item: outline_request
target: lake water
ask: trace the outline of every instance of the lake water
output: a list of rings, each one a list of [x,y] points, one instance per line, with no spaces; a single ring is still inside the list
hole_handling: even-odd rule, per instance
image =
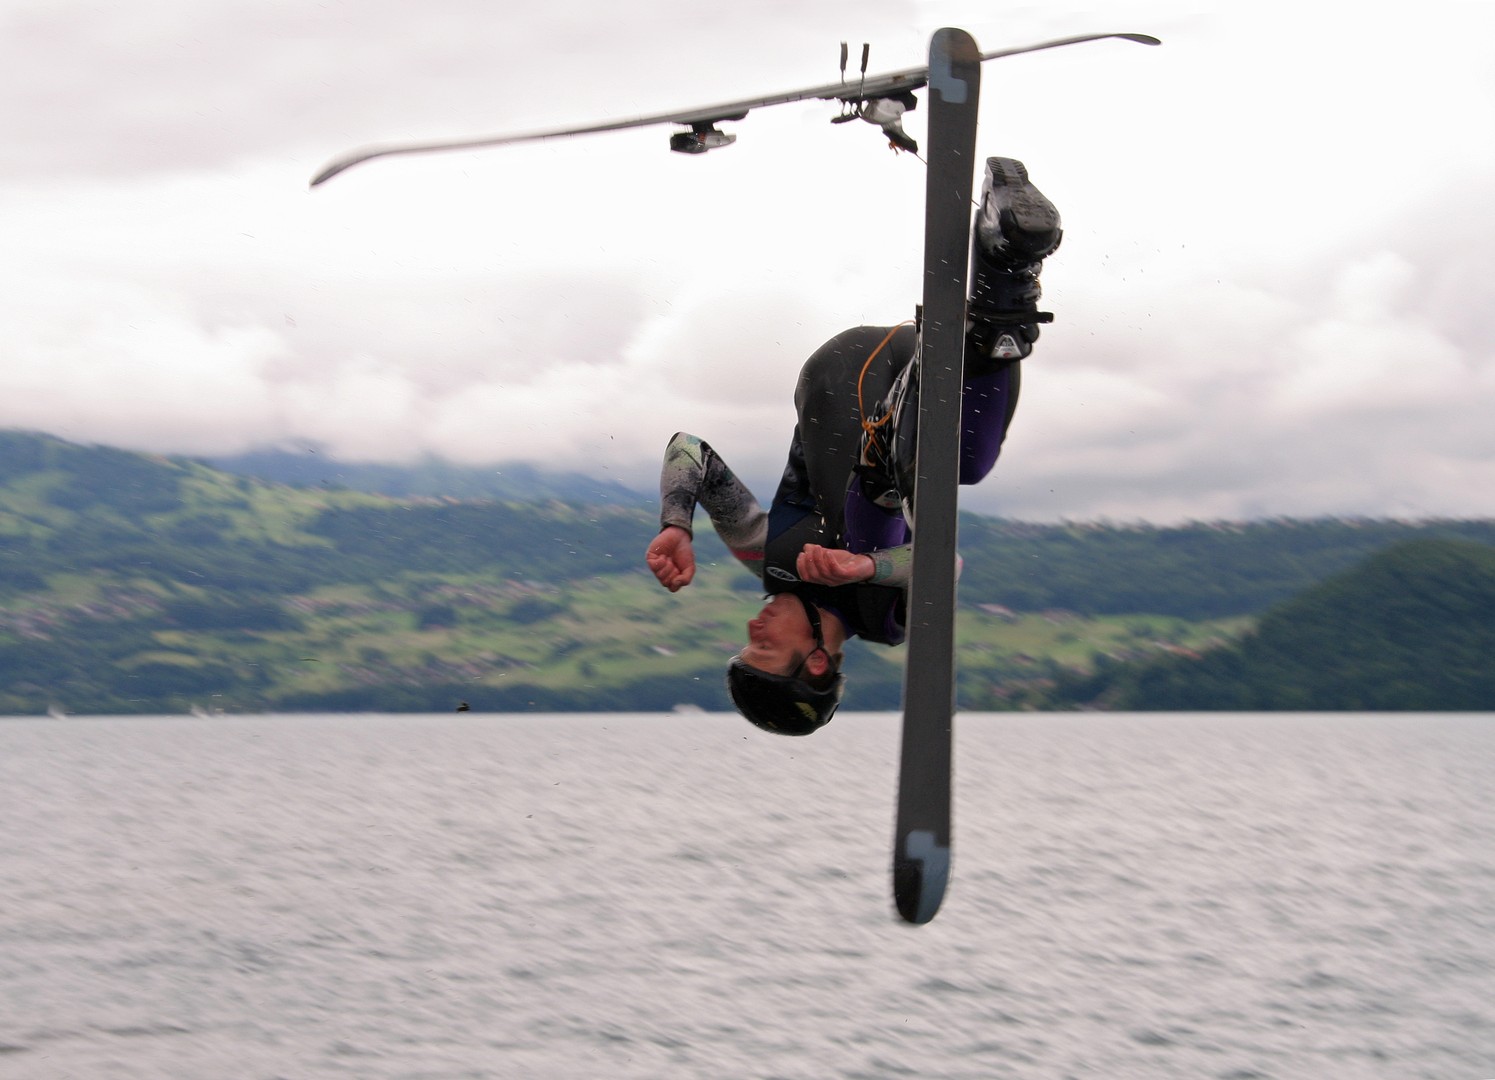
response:
[[[777,739],[727,716],[437,716],[0,720],[0,1076],[44,1080],[280,1078],[932,1078],[1495,1078],[1495,716],[963,716],[958,720],[955,871],[942,913],[925,928],[895,922],[888,889],[898,718],[845,714],[810,740]]]

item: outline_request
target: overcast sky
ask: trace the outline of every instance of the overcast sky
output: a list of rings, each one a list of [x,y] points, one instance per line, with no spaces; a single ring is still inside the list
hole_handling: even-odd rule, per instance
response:
[[[918,0],[496,4],[491,1],[9,0],[0,9],[0,327],[0,424],[129,448],[197,454],[316,444],[348,460],[400,460],[431,453],[469,464],[525,460],[593,473],[649,490],[665,440],[681,428],[704,436],[766,499],[793,427],[790,391],[803,358],[842,327],[907,319],[918,297],[923,166],[862,124],[831,127],[824,102],[761,109],[736,126],[738,145],[697,158],[667,152],[667,127],[365,164],[310,192],[307,179],[330,158],[362,144],[517,131],[705,104],[834,80],[839,41],[871,42],[874,73],[922,63],[934,28],[961,25],[987,50],[1091,31],[1144,31],[1165,39],[1159,50],[1111,41],[994,62],[985,66],[980,151],[1020,157],[1065,216],[1066,240],[1045,271],[1046,306],[1058,316],[1025,368],[1023,402],[998,471],[963,498],[967,508],[1024,519],[1178,520],[1326,514],[1495,516],[1495,3],[1225,3]],[[922,138],[923,108],[906,125]]]

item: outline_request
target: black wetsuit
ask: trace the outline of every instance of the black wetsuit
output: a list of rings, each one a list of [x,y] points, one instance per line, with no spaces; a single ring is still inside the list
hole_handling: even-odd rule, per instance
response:
[[[863,494],[857,471],[864,421],[889,394],[898,375],[914,356],[917,333],[912,325],[896,328],[858,327],[840,333],[820,347],[803,365],[794,394],[797,422],[784,472],[767,513],[706,443],[680,432],[670,442],[661,479],[662,523],[689,529],[697,501],[706,508],[716,529],[736,557],[760,576],[768,593],[795,591],[838,616],[850,634],[887,645],[902,642],[910,531],[900,510],[880,507]],[[961,484],[975,484],[989,472],[998,455],[1017,401],[1019,367],[1016,363],[967,379],[964,387]],[[831,587],[800,581],[796,571],[796,558],[808,543],[872,555],[875,577],[869,582]]]

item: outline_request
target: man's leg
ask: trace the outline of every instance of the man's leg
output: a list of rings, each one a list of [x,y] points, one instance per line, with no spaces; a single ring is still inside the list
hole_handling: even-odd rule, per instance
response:
[[[901,510],[879,505],[865,494],[858,476],[853,475],[847,487],[844,508],[843,536],[846,549],[855,553],[865,553],[897,547],[907,542],[911,534]]]
[[[980,210],[975,223],[971,255],[962,429],[961,485],[975,484],[985,477],[995,464],[1017,406],[1020,384],[1019,361],[1030,355],[1039,335],[1039,324],[1053,320],[1051,315],[1037,310],[1042,291],[1039,281],[1043,260],[1057,249],[1062,238],[1061,218],[1052,203],[1029,182],[1026,167],[1014,159],[994,157],[986,161]]]
[[[963,393],[960,484],[977,484],[994,467],[1016,408],[1020,384],[1019,360],[1031,354],[1041,324],[1053,318],[1036,307],[1042,294],[1038,279],[1044,257],[1056,250],[1062,237],[1059,215],[1051,203],[1028,180],[1025,167],[1014,159],[990,158],[986,164],[981,207],[976,219],[972,246]],[[868,482],[875,488],[883,478],[891,478],[896,492],[906,499],[911,495],[917,416],[917,377],[913,370],[900,374],[882,408],[889,417],[891,432],[878,446],[863,448],[864,469],[876,478]],[[882,505],[893,505],[897,499],[888,493],[874,499]]]
[[[1021,377],[1021,364],[1012,361],[993,371],[967,376],[963,383],[961,444],[959,482],[962,486],[980,483],[995,465],[1017,406]]]

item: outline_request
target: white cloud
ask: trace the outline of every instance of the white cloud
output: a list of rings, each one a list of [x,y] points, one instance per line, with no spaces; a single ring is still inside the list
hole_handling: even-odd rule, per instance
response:
[[[987,65],[982,151],[1021,155],[1064,212],[1069,235],[1044,277],[1057,320],[1026,370],[1023,405],[998,474],[965,497],[968,507],[1034,517],[1157,519],[1284,513],[1495,513],[1488,418],[1495,390],[1495,216],[1486,204],[1495,166],[1495,82],[1483,53],[1495,24],[1491,6],[1438,1],[1420,7],[1416,36],[1392,6],[1219,4],[1126,0],[1097,17],[1086,5],[1048,4],[1002,11],[965,0],[703,8],[660,0],[624,11],[510,10],[456,0],[416,8],[383,0],[351,7],[154,0],[130,9],[51,0],[13,5],[4,13],[0,90],[13,105],[0,149],[0,314],[7,331],[0,381],[0,422],[132,447],[205,453],[305,437],[352,458],[404,458],[430,451],[465,461],[536,460],[593,469],[648,489],[663,440],[679,427],[703,435],[768,495],[788,440],[793,377],[808,352],[843,326],[907,318],[919,291],[921,166],[889,155],[870,127],[830,127],[827,107],[794,106],[750,116],[734,149],[695,160],[669,154],[658,130],[368,164],[309,194],[305,180],[333,154],[365,142],[524,129],[727,98],[832,78],[837,41],[873,40],[874,71],[917,63],[935,25],[968,25],[987,47],[1091,30],[1136,29],[1165,37],[1161,50],[1105,42]]]

